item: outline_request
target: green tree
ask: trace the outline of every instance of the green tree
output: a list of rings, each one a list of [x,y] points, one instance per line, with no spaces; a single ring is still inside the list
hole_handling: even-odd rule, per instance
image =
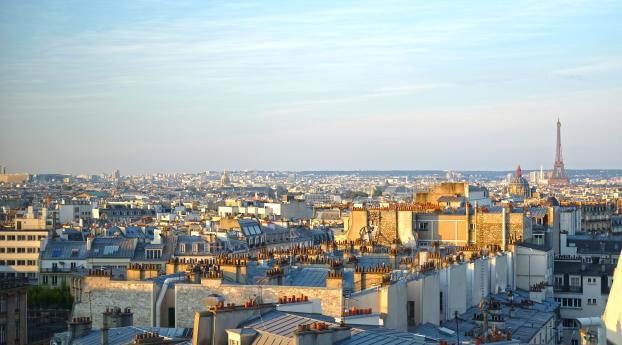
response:
[[[34,286],[29,288],[28,293],[28,302],[29,308],[36,309],[71,309],[73,302],[73,296],[71,296],[69,287],[64,283],[58,288],[52,288],[45,286]]]

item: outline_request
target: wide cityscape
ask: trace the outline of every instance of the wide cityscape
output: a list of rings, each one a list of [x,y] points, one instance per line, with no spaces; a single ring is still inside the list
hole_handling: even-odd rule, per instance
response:
[[[622,285],[619,258],[622,246],[622,170],[589,171],[566,169],[562,156],[561,124],[558,120],[554,166],[547,170],[523,171],[519,164],[514,173],[475,171],[209,171],[191,174],[153,174],[125,176],[118,170],[99,175],[9,173],[2,167],[0,197],[0,273],[2,277],[0,336],[3,344],[49,343],[54,344],[206,344],[221,345],[274,344],[578,344],[619,340]]]
[[[472,0],[468,1],[426,0],[208,0],[0,0],[0,345],[622,345],[622,0]]]

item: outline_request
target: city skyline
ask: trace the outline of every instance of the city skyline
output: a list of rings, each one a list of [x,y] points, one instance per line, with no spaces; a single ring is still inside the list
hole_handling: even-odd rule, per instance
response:
[[[126,174],[218,170],[512,170],[518,163],[527,169],[552,168],[555,150],[555,120],[561,118],[565,161],[568,169],[622,168],[622,158],[610,151],[622,145],[620,131],[622,58],[618,20],[622,5],[611,1],[524,3],[480,2],[468,5],[398,1],[380,4],[370,2],[293,4],[165,2],[145,4],[96,2],[89,5],[64,2],[6,3],[0,10],[0,38],[6,47],[0,55],[0,121],[4,130],[0,140],[0,162],[12,171],[75,173],[102,173],[118,168]]]

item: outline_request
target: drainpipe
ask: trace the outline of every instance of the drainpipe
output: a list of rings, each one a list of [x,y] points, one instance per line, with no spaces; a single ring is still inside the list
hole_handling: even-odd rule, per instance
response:
[[[606,332],[605,327],[601,318],[599,317],[587,317],[585,318],[577,318],[577,321],[581,324],[581,328],[597,327],[597,345],[606,345],[607,342],[606,337]]]
[[[178,281],[182,281],[186,279],[185,275],[181,276],[173,277],[165,279],[165,280],[159,293],[158,296],[155,307],[155,322],[152,327],[160,327],[161,318],[161,314],[160,312],[162,303],[168,288],[169,284]]]

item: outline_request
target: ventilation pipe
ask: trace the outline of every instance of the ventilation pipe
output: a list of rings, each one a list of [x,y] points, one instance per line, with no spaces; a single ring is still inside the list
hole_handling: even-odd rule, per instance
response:
[[[606,330],[602,320],[600,317],[587,317],[585,318],[577,318],[577,320],[581,326],[581,335],[587,337],[589,336],[588,330],[591,328],[597,328],[597,334],[596,345],[607,345],[606,334]],[[587,339],[585,343],[590,344],[595,344]]]
[[[161,306],[165,296],[168,288],[170,284],[179,281],[184,281],[186,278],[185,274],[180,276],[174,277],[166,278],[158,295],[155,307],[155,321],[152,327],[160,327],[161,317]]]

